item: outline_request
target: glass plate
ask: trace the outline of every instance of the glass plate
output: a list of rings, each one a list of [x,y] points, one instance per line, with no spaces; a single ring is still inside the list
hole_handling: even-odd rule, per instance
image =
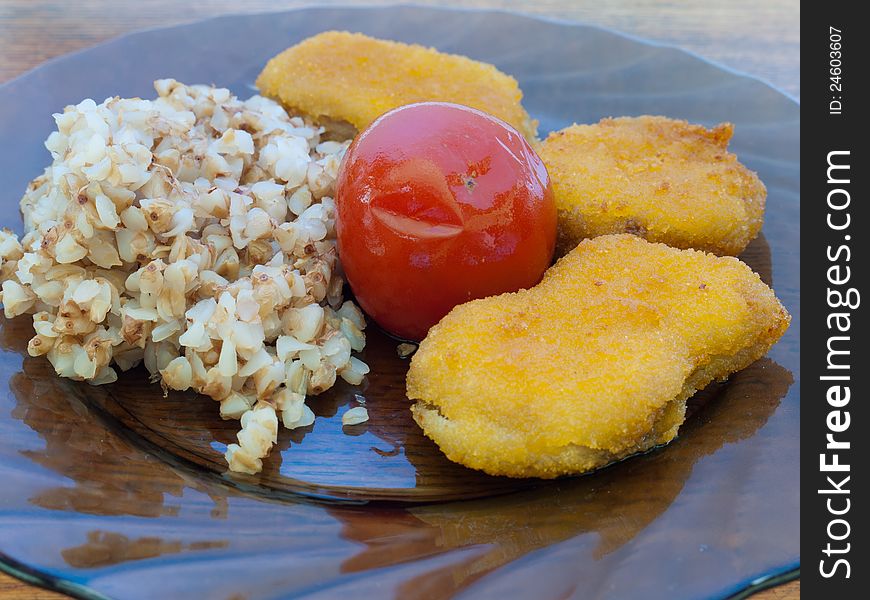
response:
[[[669,446],[582,477],[545,482],[491,478],[448,462],[411,421],[404,393],[405,362],[396,357],[395,344],[371,328],[364,358],[373,369],[363,390],[342,386],[314,401],[317,423],[303,431],[284,431],[261,476],[226,476],[221,455],[237,426],[220,420],[215,402],[192,394],[163,395],[140,371],[100,388],[58,379],[46,360],[26,357],[30,318],[0,319],[0,527],[0,567],[18,576],[83,597],[361,597],[684,598],[723,597],[795,572],[799,562],[799,230],[799,105],[764,83],[711,64],[678,49],[654,45],[597,28],[495,12],[393,7],[306,9],[276,14],[222,17],[190,25],[141,32],[53,61],[0,87],[0,137],[1,225],[21,231],[17,203],[26,185],[50,160],[42,143],[53,127],[51,114],[86,97],[154,96],[151,81],[161,77],[226,86],[244,98],[254,92],[252,81],[269,57],[307,36],[334,28],[432,46],[492,63],[519,79],[528,111],[540,121],[541,133],[606,116],[661,114],[707,124],[730,121],[737,125],[732,149],[766,183],[769,193],[765,231],[742,256],[775,290],[794,318],[791,328],[765,359],[698,395],[678,439]],[[339,416],[356,392],[365,395],[372,420],[356,435],[343,435]]]

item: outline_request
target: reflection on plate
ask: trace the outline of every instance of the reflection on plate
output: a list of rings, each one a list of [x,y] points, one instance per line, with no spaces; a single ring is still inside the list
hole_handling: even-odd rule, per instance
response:
[[[346,591],[362,597],[433,598],[454,594],[490,597],[709,597],[733,594],[758,579],[798,567],[799,288],[798,269],[799,106],[760,82],[735,75],[676,50],[644,44],[602,30],[493,12],[464,12],[402,7],[383,9],[308,9],[274,15],[225,17],[188,26],[136,34],[50,64],[0,88],[0,174],[4,196],[3,226],[20,227],[14,208],[25,185],[47,161],[41,142],[52,127],[47,115],[82,97],[149,95],[150,81],[159,76],[224,85],[245,97],[264,60],[297,40],[325,29],[351,29],[386,38],[422,43],[490,62],[519,79],[529,111],[541,121],[541,132],[614,114],[664,114],[707,124],[730,120],[737,125],[733,149],[767,184],[769,193],[766,229],[742,257],[778,294],[795,319],[787,335],[765,359],[691,400],[692,413],[673,445],[583,477],[546,482],[517,481],[490,477],[449,463],[411,421],[404,395],[405,362],[396,356],[394,342],[372,330],[364,358],[373,368],[363,392],[372,419],[353,436],[342,433],[340,414],[360,390],[340,385],[314,403],[319,418],[313,427],[280,434],[278,449],[259,476],[225,476],[222,452],[236,431],[218,418],[209,398],[174,393],[164,400],[141,372],[99,389],[56,378],[47,361],[26,357],[29,317],[0,322],[0,460],[0,556],[3,566],[80,595],[231,597],[331,597]]]

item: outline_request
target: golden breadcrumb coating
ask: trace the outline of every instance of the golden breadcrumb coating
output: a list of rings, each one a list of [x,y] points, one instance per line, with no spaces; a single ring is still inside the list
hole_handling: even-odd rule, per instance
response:
[[[554,265],[535,288],[470,302],[455,308],[426,336],[413,358],[406,382],[415,420],[452,461],[496,475],[549,478],[589,470],[673,439],[684,419],[686,399],[711,382],[743,368],[764,355],[788,327],[790,317],[768,286],[740,260],[650,243],[632,235],[621,234],[588,239]]]
[[[466,105],[491,114],[512,125],[530,141],[536,138],[536,122],[531,120],[521,104],[522,93],[515,79],[501,72],[493,66],[463,56],[441,53],[431,48],[377,39],[356,33],[328,31],[306,39],[271,59],[258,77],[256,84],[262,94],[278,99],[286,106],[316,118],[328,117],[330,121],[347,121],[361,131],[383,113],[406,104],[423,101],[444,101]]]
[[[559,236],[556,253],[563,256],[585,238],[625,232],[680,248],[693,248],[721,255],[737,255],[757,236],[763,223],[766,189],[755,173],[743,166],[727,149],[734,127],[726,122],[711,129],[664,117],[642,116],[605,119],[594,125],[574,125],[550,135],[538,149],[551,177],[559,213]]]

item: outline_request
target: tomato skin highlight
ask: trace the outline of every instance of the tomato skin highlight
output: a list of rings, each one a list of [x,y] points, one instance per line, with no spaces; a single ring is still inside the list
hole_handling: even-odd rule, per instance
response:
[[[336,185],[336,225],[339,255],[348,281],[361,308],[385,330],[401,338],[418,340],[456,305],[479,298],[535,286],[552,261],[556,236],[556,211],[550,179],[540,158],[517,130],[491,116],[471,108],[450,103],[426,102],[401,107],[384,114],[354,139],[342,162]]]

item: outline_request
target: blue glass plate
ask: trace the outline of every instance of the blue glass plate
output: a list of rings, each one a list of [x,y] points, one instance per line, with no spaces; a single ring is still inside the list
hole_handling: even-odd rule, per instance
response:
[[[187,393],[166,397],[138,371],[99,389],[56,378],[48,362],[26,356],[29,317],[0,322],[0,569],[80,597],[353,597],[440,598],[718,598],[795,575],[799,562],[799,105],[761,81],[725,70],[678,49],[654,45],[597,28],[502,13],[395,7],[306,9],[276,14],[222,17],[190,25],[137,33],[52,62],[0,87],[0,224],[21,231],[17,203],[27,184],[50,160],[42,142],[54,127],[50,114],[86,97],[153,96],[152,80],[165,77],[224,86],[245,97],[253,93],[252,81],[269,57],[307,36],[329,29],[348,29],[390,39],[420,43],[492,63],[519,79],[528,111],[540,121],[541,133],[606,116],[660,114],[706,124],[730,121],[737,126],[731,150],[760,175],[770,192],[764,234],[741,257],[771,283],[794,318],[789,331],[764,359],[691,400],[691,415],[673,444],[586,476],[547,482],[495,479],[449,463],[411,421],[403,391],[406,363],[396,357],[394,343],[371,330],[364,359],[373,367],[364,390],[372,420],[358,436],[342,434],[339,414],[358,390],[341,386],[316,401],[317,424],[305,431],[281,432],[278,447],[258,477],[225,476],[221,455],[236,429],[219,419],[214,401]]]

